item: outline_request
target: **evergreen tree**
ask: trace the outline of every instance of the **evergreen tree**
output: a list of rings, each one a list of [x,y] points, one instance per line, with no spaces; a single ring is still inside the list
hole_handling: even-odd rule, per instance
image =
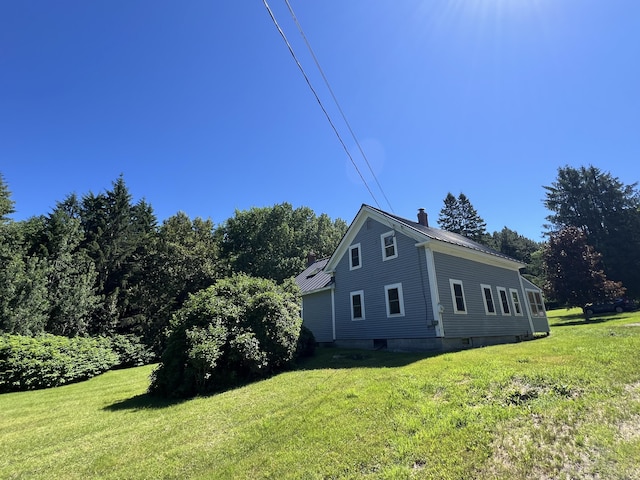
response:
[[[459,234],[474,241],[485,244],[489,241],[485,223],[464,193],[462,193],[456,198],[449,192],[444,200],[444,206],[440,213],[438,220],[439,226],[444,230]]]
[[[89,257],[86,251],[80,248],[85,236],[79,218],[71,216],[67,207],[74,201],[71,197],[64,203],[60,203],[46,219],[44,225],[44,234],[40,244],[50,266],[47,283],[48,287],[49,311],[46,329],[49,333],[66,336],[86,335],[89,331],[90,321],[100,299],[95,290],[96,274],[94,263]]]
[[[24,231],[26,222],[9,222],[0,224],[0,332],[27,335],[35,335],[43,332],[46,323],[48,307],[46,281],[48,267],[47,263],[36,256],[30,254],[24,240]]]
[[[0,172],[0,224],[6,224],[9,220],[9,215],[15,212],[14,205],[15,205],[11,197],[11,193],[5,181],[3,176]]]
[[[95,312],[90,331],[95,334],[129,333],[136,328],[132,326],[140,320],[132,310],[136,278],[140,278],[139,266],[144,262],[145,245],[154,234],[155,218],[149,205],[142,201],[136,206],[131,204],[132,199],[123,178],[119,177],[113,184],[113,189],[98,195],[90,194],[83,197],[80,209],[81,222],[85,233],[83,245],[95,265],[97,274],[96,289],[101,296],[101,301]]]
[[[444,230],[455,233],[459,233],[462,231],[461,224],[461,215],[460,215],[458,199],[450,192],[448,192],[444,200],[444,205],[438,217],[438,225]]]

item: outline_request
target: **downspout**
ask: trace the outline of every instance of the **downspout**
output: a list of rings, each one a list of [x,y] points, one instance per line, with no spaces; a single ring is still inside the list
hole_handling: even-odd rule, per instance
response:
[[[335,311],[335,288],[336,287],[332,286],[331,291],[331,302],[332,324],[332,332],[333,340],[335,343],[336,337],[336,332]]]
[[[444,337],[445,335],[442,314],[444,309],[440,301],[439,291],[437,281],[437,277],[433,252],[428,246],[428,242],[424,242],[415,246],[419,247],[423,247],[425,252],[425,256],[430,292],[436,337]]]

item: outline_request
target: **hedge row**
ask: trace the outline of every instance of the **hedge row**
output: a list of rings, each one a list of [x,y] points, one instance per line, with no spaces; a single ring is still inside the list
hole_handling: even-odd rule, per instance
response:
[[[150,359],[148,352],[133,339],[123,336],[112,339],[101,337],[78,337],[70,338],[47,334],[39,337],[30,337],[15,335],[0,335],[0,393],[55,387],[74,382],[85,380],[100,374],[114,367],[141,364]]]

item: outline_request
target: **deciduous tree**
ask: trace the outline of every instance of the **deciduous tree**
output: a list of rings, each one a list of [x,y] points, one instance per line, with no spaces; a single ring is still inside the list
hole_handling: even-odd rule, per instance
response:
[[[294,209],[288,202],[271,207],[253,208],[247,211],[236,211],[235,216],[230,218],[219,227],[216,232],[220,247],[221,258],[228,274],[241,272],[252,276],[273,279],[279,282],[296,275],[305,268],[306,257],[311,251],[320,258],[331,254],[346,231],[346,223],[340,219],[332,222],[326,214],[319,217],[307,206]]]
[[[623,295],[625,290],[620,282],[609,281],[602,268],[601,255],[595,251],[593,247],[587,244],[587,236],[577,227],[569,226],[557,232],[552,233],[544,249],[543,258],[546,277],[545,290],[548,296],[563,305],[570,306],[581,306],[588,302],[615,298]]]
[[[568,226],[578,227],[586,236],[589,244],[602,254],[602,262],[604,270],[609,277],[619,279],[634,296],[640,294],[640,195],[636,189],[637,183],[626,185],[617,178],[593,166],[576,168],[567,166],[558,169],[557,179],[549,186],[545,186],[545,205],[552,213],[546,218],[550,223],[546,226],[550,232],[557,232]]]

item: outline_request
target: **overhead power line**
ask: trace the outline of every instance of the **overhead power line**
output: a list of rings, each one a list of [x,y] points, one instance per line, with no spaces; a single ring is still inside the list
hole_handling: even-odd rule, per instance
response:
[[[267,1],[267,0],[262,1],[280,35],[285,43],[292,57],[330,125],[348,157],[377,207],[381,209],[380,205],[351,154],[337,128],[305,71],[286,35],[280,26],[276,18]],[[390,208],[392,208],[374,173],[358,140],[348,122],[334,94],[304,33],[288,1],[285,0],[288,7],[300,32],[304,39],[332,97],[360,151],[368,166],[371,173]]]
[[[294,22],[296,25],[301,35],[330,94],[341,116],[359,150],[361,155],[365,161],[368,168],[375,181],[378,188],[382,194],[391,212],[395,213],[375,173],[372,168],[370,163],[341,106],[316,56],[305,34],[303,29],[294,12],[290,4],[289,0],[285,0],[286,4]]]

